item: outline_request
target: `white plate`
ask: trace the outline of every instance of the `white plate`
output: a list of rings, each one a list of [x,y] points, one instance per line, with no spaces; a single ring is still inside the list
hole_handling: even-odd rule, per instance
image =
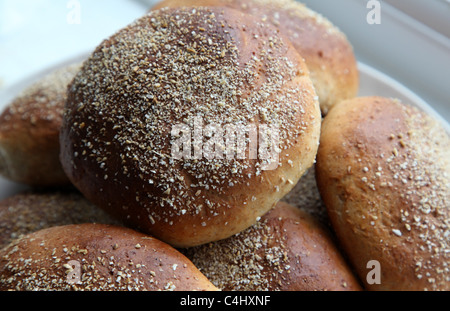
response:
[[[413,105],[435,117],[436,119],[440,120],[450,135],[450,126],[436,111],[413,92],[405,87],[401,84],[383,73],[373,68],[362,63],[359,63],[360,79],[360,89],[359,96],[380,96],[398,98],[404,102]],[[56,68],[49,68],[49,69],[18,84],[0,94],[0,110],[3,111],[4,107],[22,90],[47,73]],[[27,189],[26,186],[11,182],[0,177],[0,200]],[[56,67],[86,59],[87,54],[76,59],[72,59]]]

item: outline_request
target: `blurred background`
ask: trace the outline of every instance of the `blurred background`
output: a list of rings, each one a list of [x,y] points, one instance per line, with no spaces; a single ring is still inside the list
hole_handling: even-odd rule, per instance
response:
[[[379,19],[373,23],[368,23],[368,15],[374,7],[374,0],[304,0],[303,3],[325,16],[345,32],[352,43],[358,60],[384,73],[415,93],[431,106],[445,119],[450,123],[450,0],[383,0],[377,1],[381,6]],[[15,87],[23,87],[24,83],[48,69],[87,54],[92,50],[104,39],[143,14],[158,0],[0,0],[0,99],[5,99]]]

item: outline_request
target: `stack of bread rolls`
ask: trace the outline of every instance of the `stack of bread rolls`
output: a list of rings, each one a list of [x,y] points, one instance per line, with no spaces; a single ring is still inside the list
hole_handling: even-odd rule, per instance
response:
[[[84,62],[60,69],[23,92],[0,116],[0,175],[30,186],[31,190],[0,202],[0,290],[61,290],[146,291],[150,290],[273,291],[449,290],[449,246],[450,166],[449,134],[433,119],[417,109],[393,99],[378,97],[357,97],[359,83],[357,65],[350,42],[340,30],[322,16],[296,1],[239,0],[164,1],[151,8],[148,13],[101,42]],[[379,263],[379,272],[367,268],[372,262]]]

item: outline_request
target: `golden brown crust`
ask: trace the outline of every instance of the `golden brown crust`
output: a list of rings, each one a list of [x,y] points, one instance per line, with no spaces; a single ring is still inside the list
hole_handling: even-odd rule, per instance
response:
[[[19,193],[0,202],[0,249],[14,240],[22,236],[42,229],[51,227],[71,224],[90,223],[119,224],[118,221],[88,201],[79,192],[67,190],[69,191],[45,191],[39,192],[35,191],[29,192]]]
[[[217,290],[198,270],[187,258],[167,244],[153,238],[124,227],[96,224],[81,224],[56,227],[41,230],[23,237],[15,241],[7,247],[0,251],[0,290],[69,291],[160,291],[213,291]]]
[[[334,105],[342,100],[353,98],[357,95],[359,87],[359,75],[356,58],[351,44],[343,33],[327,19],[298,1],[290,0],[250,0],[168,0],[164,0],[154,5],[153,10],[165,7],[196,6],[224,6],[239,10],[257,17],[264,22],[268,22],[278,27],[282,32],[293,44],[296,49],[303,57],[310,71],[311,78],[318,94],[322,112],[324,116]]]
[[[365,284],[369,290],[450,290],[449,255],[450,161],[449,136],[437,122],[418,110],[393,99],[377,97],[366,97],[343,102],[335,107],[325,119],[317,161],[317,181],[336,233],[362,279],[366,282],[368,272],[367,263],[372,260],[378,260],[381,268],[381,284]]]
[[[61,139],[63,166],[70,179],[87,198],[124,220],[129,225],[149,233],[170,244],[181,247],[193,246],[228,237],[251,225],[289,191],[301,176],[313,163],[317,151],[321,120],[319,105],[305,64],[294,48],[281,37],[276,29],[267,24],[259,23],[243,13],[227,8],[155,10],[102,43],[87,61],[71,86]],[[257,159],[232,157],[228,158],[209,157],[206,152],[200,158],[176,159],[171,152],[172,143],[171,130],[174,125],[182,124],[194,130],[196,117],[205,125],[266,125],[279,130],[279,166],[276,161],[274,169],[264,169],[265,160],[259,154]]]
[[[67,87],[79,68],[80,64],[74,64],[55,70],[26,89],[11,102],[0,116],[0,172],[4,177],[13,181],[33,186],[43,186],[41,187],[68,185],[69,181],[61,166],[59,158],[59,136],[66,96]]]
[[[229,291],[351,291],[362,290],[359,282],[340,253],[329,231],[313,217],[307,213],[284,202],[279,202],[275,208],[262,217],[258,223],[244,231],[230,238],[200,246],[187,249],[183,251],[208,278],[215,285],[222,290]]]

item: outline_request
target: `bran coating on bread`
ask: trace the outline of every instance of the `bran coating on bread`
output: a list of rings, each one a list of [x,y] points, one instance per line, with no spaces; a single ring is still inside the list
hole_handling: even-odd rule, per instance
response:
[[[303,211],[284,202],[279,202],[276,207],[262,217],[258,223],[234,236],[227,239],[187,249],[182,251],[208,278],[211,282],[223,291],[361,291],[361,286],[357,278],[346,261],[342,256],[329,230],[314,217]]]
[[[313,164],[318,145],[321,118],[319,104],[305,64],[293,47],[270,25],[259,22],[241,12],[225,8],[199,8],[195,9],[163,9],[151,12],[103,42],[86,62],[70,87],[61,139],[63,167],[74,184],[89,199],[140,230],[150,233],[172,245],[183,247],[196,245],[228,237],[255,223],[256,219],[273,207],[278,200],[290,191],[302,174]],[[194,129],[197,116],[203,125],[220,124],[266,125],[279,130],[278,158],[274,170],[264,170],[265,159],[210,157],[205,151],[200,158],[176,159],[171,155],[171,127],[180,123]]]
[[[186,257],[170,246],[158,240],[133,230],[124,227],[100,224],[78,224],[47,228],[22,237],[14,241],[0,252],[0,290],[29,291],[213,291],[217,290],[198,270]]]
[[[377,260],[381,267],[381,284],[365,284],[370,290],[448,290],[450,285],[449,252],[450,238],[449,234],[450,184],[450,161],[449,136],[438,122],[418,109],[394,99],[379,97],[365,97],[344,102],[336,107],[324,121],[321,142],[317,159],[317,177],[319,188],[330,215],[331,221],[341,243],[364,281],[369,271],[366,266],[370,260]]]
[[[57,226],[72,224],[89,223],[120,224],[118,221],[96,206],[84,198],[79,192],[70,190],[63,191],[50,190],[46,191],[26,191],[5,199],[0,202],[0,249],[14,240],[24,235],[46,228]]]
[[[325,17],[297,1],[291,0],[200,0],[164,0],[155,5],[152,10],[168,7],[185,7],[212,6],[229,7],[257,17],[260,21],[270,23],[279,29],[291,42],[304,59],[309,69],[311,78],[318,94],[322,113],[325,116],[331,108],[340,101],[353,98],[358,95],[359,85],[359,74],[357,64],[352,45],[345,34]]]
[[[61,166],[59,158],[60,151],[59,144],[59,137],[66,97],[67,87],[77,72],[81,65],[77,63],[57,69],[43,77],[21,92],[6,108],[0,116],[0,174],[12,181],[34,186],[44,187],[65,186],[70,183]]]

